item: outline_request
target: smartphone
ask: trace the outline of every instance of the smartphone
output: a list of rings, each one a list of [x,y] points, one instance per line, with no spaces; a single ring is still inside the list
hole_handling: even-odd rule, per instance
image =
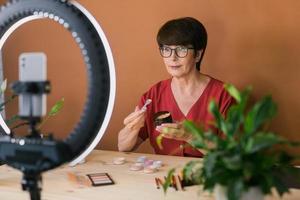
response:
[[[46,55],[42,52],[32,52],[28,53],[22,53],[19,57],[19,81],[26,82],[38,82],[47,80],[47,76]],[[43,117],[46,113],[46,94],[20,94],[19,99],[19,115],[22,117],[27,117],[31,116],[36,117]]]

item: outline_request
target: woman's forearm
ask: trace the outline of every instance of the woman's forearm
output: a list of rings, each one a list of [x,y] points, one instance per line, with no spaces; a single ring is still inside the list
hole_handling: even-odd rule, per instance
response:
[[[132,129],[127,126],[126,126],[119,132],[118,137],[118,150],[121,151],[131,151],[135,149],[141,142],[138,138],[139,129]]]

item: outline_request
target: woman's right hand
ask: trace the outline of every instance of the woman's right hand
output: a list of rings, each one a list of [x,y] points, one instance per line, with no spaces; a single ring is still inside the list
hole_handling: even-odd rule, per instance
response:
[[[124,123],[125,127],[131,130],[138,130],[144,126],[146,111],[138,108],[138,106],[136,106],[135,111],[130,114],[124,119]]]
[[[139,139],[138,135],[140,128],[144,126],[145,119],[146,115],[146,111],[137,107],[136,106],[135,110],[124,119],[124,123],[125,127],[119,132],[118,137],[118,147],[119,151],[131,151],[138,147],[142,142],[142,139]]]

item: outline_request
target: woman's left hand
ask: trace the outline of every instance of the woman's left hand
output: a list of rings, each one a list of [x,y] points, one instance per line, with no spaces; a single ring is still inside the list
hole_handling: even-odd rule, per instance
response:
[[[173,139],[188,142],[192,139],[192,134],[188,133],[183,127],[182,123],[165,123],[158,126],[157,125],[156,130],[161,133],[163,137],[170,139]]]

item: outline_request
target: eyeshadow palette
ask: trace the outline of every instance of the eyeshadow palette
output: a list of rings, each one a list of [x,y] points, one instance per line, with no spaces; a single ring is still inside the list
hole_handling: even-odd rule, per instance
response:
[[[92,183],[93,186],[110,185],[115,183],[114,182],[110,176],[106,173],[95,173],[91,174],[87,174],[88,177]]]

